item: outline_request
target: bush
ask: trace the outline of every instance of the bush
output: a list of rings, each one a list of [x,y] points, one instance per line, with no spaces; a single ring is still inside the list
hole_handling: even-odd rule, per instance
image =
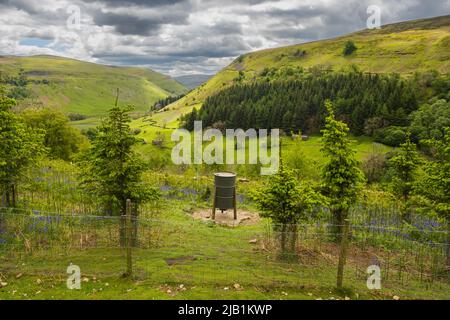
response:
[[[98,130],[95,128],[87,128],[89,129],[84,129],[82,130],[82,134],[86,136],[90,141],[93,141],[96,137],[98,133]]]
[[[374,137],[376,142],[382,143],[389,146],[396,147],[400,146],[400,145],[406,141],[406,132],[407,128],[403,127],[392,126],[390,127],[378,130],[375,132]]]
[[[81,114],[73,113],[69,113],[68,116],[69,120],[72,121],[78,121],[82,120],[87,119],[87,116]]]
[[[347,41],[344,48],[343,52],[344,56],[348,56],[355,52],[358,49],[353,41]]]

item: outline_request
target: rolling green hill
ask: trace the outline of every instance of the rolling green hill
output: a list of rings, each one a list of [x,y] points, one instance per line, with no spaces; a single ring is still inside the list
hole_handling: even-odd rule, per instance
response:
[[[450,15],[429,19],[410,21],[384,26],[378,30],[365,30],[337,38],[266,50],[251,53],[241,56],[203,85],[194,90],[182,99],[165,108],[154,118],[170,123],[183,114],[190,112],[193,107],[199,107],[205,99],[215,93],[236,83],[236,79],[240,76],[244,83],[257,80],[265,68],[278,69],[289,67],[299,67],[306,69],[318,66],[330,68],[336,71],[345,71],[355,67],[364,72],[379,73],[397,73],[407,76],[419,71],[435,70],[441,73],[448,73],[450,69]],[[356,44],[357,51],[349,56],[343,56],[344,45],[350,40]]]
[[[20,79],[20,75],[26,79],[26,85],[27,97],[21,101],[21,104],[42,104],[46,106],[59,108],[66,113],[75,113],[90,117],[80,122],[80,125],[84,124],[95,123],[97,118],[105,113],[115,102],[117,88],[120,89],[119,105],[134,104],[137,112],[147,111],[154,102],[170,95],[177,95],[187,92],[186,88],[178,82],[166,76],[149,69],[129,67],[119,67],[107,66],[54,56],[17,57],[7,56],[0,58],[0,72],[5,83],[5,77]]]

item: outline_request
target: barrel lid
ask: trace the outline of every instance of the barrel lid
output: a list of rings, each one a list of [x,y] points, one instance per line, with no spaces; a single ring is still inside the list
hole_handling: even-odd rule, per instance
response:
[[[236,177],[236,174],[235,173],[227,172],[221,172],[213,174],[217,177]]]

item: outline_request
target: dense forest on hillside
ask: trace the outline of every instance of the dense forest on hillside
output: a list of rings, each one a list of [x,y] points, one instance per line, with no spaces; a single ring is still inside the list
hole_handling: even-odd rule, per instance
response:
[[[185,96],[183,93],[182,95],[170,96],[167,97],[159,100],[151,107],[151,111],[156,111],[161,109],[178,100],[184,97]]]
[[[425,74],[416,74],[413,78],[405,79],[396,74],[388,75],[370,74],[357,71],[346,73],[324,71],[319,74],[304,75],[303,79],[288,80],[264,81],[234,85],[208,98],[199,110],[194,110],[182,119],[186,128],[192,130],[194,120],[202,120],[204,126],[211,126],[229,128],[268,128],[281,128],[287,134],[302,132],[307,133],[318,133],[323,126],[325,117],[324,101],[330,99],[334,103],[337,117],[348,124],[352,134],[376,136],[381,140],[389,140],[391,134],[397,134],[394,130],[401,130],[411,124],[411,114],[418,110],[421,105],[434,97],[434,102],[438,99],[448,100],[450,85],[449,75],[445,77],[433,72]],[[398,145],[401,139],[392,142],[380,141]],[[393,132],[386,132],[387,127]]]

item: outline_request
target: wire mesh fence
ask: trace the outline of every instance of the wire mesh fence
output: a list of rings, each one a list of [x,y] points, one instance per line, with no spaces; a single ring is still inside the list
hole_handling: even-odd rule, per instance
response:
[[[0,209],[0,272],[25,272],[31,274],[63,274],[70,263],[78,264],[85,274],[94,274],[98,276],[118,276],[126,272],[126,231],[131,229],[132,265],[135,276],[159,284],[170,284],[228,286],[236,283],[242,286],[256,286],[262,290],[269,288],[295,287],[318,284],[334,286],[339,252],[339,243],[333,242],[332,224],[319,222],[295,226],[295,233],[290,225],[285,228],[266,222],[257,226],[221,227],[212,223],[191,219],[170,222],[156,219],[133,219],[129,225],[123,217],[75,215],[64,215],[20,210]],[[450,284],[446,269],[448,265],[446,235],[444,231],[434,230],[428,231],[426,236],[414,236],[415,230],[362,223],[352,223],[350,229],[350,244],[344,281],[353,286],[365,288],[368,276],[367,270],[371,265],[380,267],[383,286],[393,288],[415,286],[442,292],[449,292]]]

